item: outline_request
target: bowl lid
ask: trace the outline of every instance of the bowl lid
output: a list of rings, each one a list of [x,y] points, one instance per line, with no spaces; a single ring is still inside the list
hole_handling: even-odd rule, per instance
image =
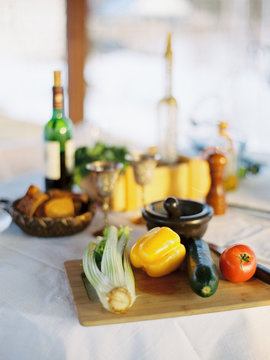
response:
[[[169,197],[164,200],[155,201],[150,204],[145,206],[143,210],[144,216],[158,222],[158,220],[167,221],[168,225],[176,222],[178,223],[202,222],[205,220],[209,220],[213,215],[213,210],[210,206],[205,203],[190,200],[186,200],[178,198],[173,197]]]

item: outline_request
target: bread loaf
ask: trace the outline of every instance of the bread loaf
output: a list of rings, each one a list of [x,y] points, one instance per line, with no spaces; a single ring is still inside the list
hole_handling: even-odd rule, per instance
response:
[[[62,197],[64,198],[53,198],[47,201],[44,205],[44,215],[47,217],[53,217],[51,218],[59,217],[74,216],[75,214],[74,204],[72,198],[66,197]]]
[[[39,188],[33,185],[31,185],[28,189],[25,195],[18,203],[16,207],[20,212],[28,216],[43,217],[53,217],[51,218],[60,217],[73,216],[81,214],[83,211],[87,211],[88,207],[88,195],[84,194],[77,194],[67,190],[54,189],[50,190],[46,193],[41,192]]]
[[[87,194],[83,194],[73,193],[72,191],[66,190],[56,189],[52,189],[48,191],[48,194],[50,198],[58,198],[69,197],[73,199],[74,200],[82,202],[87,204],[89,199]]]
[[[41,192],[39,188],[33,185],[31,185],[28,189],[26,194],[19,202],[16,208],[22,213],[31,217],[32,217],[38,207],[48,199],[50,197],[45,193]]]

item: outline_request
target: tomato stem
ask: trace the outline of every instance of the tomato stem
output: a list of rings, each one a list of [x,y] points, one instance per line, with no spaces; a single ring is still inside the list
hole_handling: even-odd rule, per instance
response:
[[[240,254],[240,255],[236,257],[240,258],[241,262],[240,266],[241,264],[241,268],[246,261],[247,263],[250,262],[250,255],[249,257],[246,253],[242,253],[244,254]]]

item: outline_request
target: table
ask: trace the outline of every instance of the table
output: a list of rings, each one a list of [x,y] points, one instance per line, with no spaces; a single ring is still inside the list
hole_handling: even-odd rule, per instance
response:
[[[89,227],[81,233],[70,237],[43,239],[25,235],[14,223],[0,235],[0,359],[11,360],[34,360],[38,359],[71,360],[75,359],[86,360],[136,360],[152,359],[223,360],[231,359],[238,360],[259,360],[270,359],[269,335],[270,331],[270,306],[210,314],[94,327],[82,327],[78,321],[63,264],[67,260],[81,258],[84,249],[91,239],[92,232],[100,226],[102,214],[98,213]],[[263,264],[270,266],[270,217],[258,215],[230,207],[225,216],[213,217],[204,239],[222,245],[242,241],[252,246]],[[22,195],[31,183],[39,186],[43,186],[41,173],[31,173],[8,182],[0,183],[0,197],[14,199]],[[110,213],[110,222],[118,224],[129,225],[134,213]],[[131,236],[136,239],[146,231],[145,226],[135,226]],[[239,195],[243,199],[243,186],[240,192],[230,196],[230,202]],[[262,179],[269,183],[270,176],[267,172]],[[250,181],[246,180],[246,185],[250,192]],[[254,195],[257,184],[254,180]]]

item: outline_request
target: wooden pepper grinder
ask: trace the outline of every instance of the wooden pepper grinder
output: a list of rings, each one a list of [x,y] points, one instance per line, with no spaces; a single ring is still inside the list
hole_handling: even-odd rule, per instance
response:
[[[226,206],[225,191],[223,186],[224,172],[227,161],[226,157],[222,154],[217,152],[209,155],[207,160],[209,164],[210,169],[211,181],[211,186],[206,198],[206,203],[212,207],[215,215],[220,215],[225,214],[226,210]]]

